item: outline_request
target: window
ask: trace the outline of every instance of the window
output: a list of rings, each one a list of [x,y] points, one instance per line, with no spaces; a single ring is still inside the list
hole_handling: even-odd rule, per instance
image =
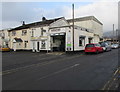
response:
[[[87,44],[86,47],[94,47],[94,44]]]
[[[84,46],[85,44],[85,37],[79,37],[79,46]]]
[[[19,46],[21,46],[21,43],[19,43]]]
[[[34,37],[34,31],[32,31],[32,35],[30,36]]]
[[[42,36],[45,34],[43,33],[47,31],[45,30],[44,30],[42,27],[41,30],[41,36]]]
[[[10,36],[10,32],[8,32],[8,36]]]
[[[24,41],[24,48],[27,48],[27,45],[28,41]]]
[[[100,47],[102,45],[98,44],[95,44],[96,47]]]
[[[79,46],[80,46],[84,45],[82,43],[82,39],[79,39]]]
[[[27,30],[22,30],[22,36],[26,35],[27,34]]]
[[[12,34],[12,36],[15,36],[16,35],[16,31],[13,31]]]
[[[46,46],[45,41],[41,41],[41,48],[44,49],[45,49],[45,44]]]

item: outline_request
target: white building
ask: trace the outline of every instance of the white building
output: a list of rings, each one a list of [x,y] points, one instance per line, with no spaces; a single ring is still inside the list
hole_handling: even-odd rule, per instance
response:
[[[74,21],[74,39],[73,36],[73,30],[72,19],[68,20],[67,21],[64,17],[47,20],[44,16],[42,21],[24,25],[11,30],[10,29],[10,34],[15,31],[20,33],[15,35],[17,36],[10,36],[12,37],[9,37],[13,39],[11,43],[12,44],[16,42],[13,42],[15,38],[18,38],[22,40],[21,43],[22,44],[24,41],[24,39],[27,40],[28,47],[22,45],[21,49],[30,49],[34,52],[39,52],[43,50],[48,51],[73,51],[73,47],[75,52],[76,51],[84,50],[85,45],[88,43],[98,43],[102,37],[102,30],[103,24],[98,20],[95,17],[91,16],[87,16],[89,17],[80,18],[76,18]],[[19,35],[21,35],[23,30],[27,30],[26,38],[22,36]],[[14,46],[11,45],[13,49],[14,49]],[[16,47],[15,47],[16,49],[18,48]],[[27,48],[24,48],[25,47]]]
[[[2,29],[4,30],[0,30],[0,46],[9,46],[9,40],[10,40],[9,36],[9,32],[7,31],[10,29]]]
[[[74,48],[74,51],[77,51],[84,50],[85,45],[88,43],[98,43],[102,37],[102,26],[103,24],[94,17],[92,16],[88,16],[90,17],[79,18],[79,20],[75,19],[74,32],[74,47],[73,45],[73,28],[71,20],[67,20],[63,17],[49,24],[50,25],[42,28],[42,29],[44,33],[41,36],[40,32],[43,32],[39,29],[37,27],[32,40],[31,40],[33,43],[33,51],[39,51],[43,50],[54,51],[73,51],[73,46]],[[48,21],[50,20],[46,20],[46,22]]]

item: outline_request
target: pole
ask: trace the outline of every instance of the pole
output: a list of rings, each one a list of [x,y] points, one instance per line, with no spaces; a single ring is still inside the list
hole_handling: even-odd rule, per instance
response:
[[[114,23],[113,25],[113,45],[114,43]]]
[[[116,44],[118,41],[118,30],[116,28]]]
[[[73,52],[74,50],[74,4],[72,4],[72,8],[73,14]]]

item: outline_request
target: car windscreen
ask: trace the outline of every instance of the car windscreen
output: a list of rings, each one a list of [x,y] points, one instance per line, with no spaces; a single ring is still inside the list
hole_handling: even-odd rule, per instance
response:
[[[103,47],[105,47],[105,43],[103,43],[99,44]]]
[[[94,47],[94,44],[87,44],[86,47]]]

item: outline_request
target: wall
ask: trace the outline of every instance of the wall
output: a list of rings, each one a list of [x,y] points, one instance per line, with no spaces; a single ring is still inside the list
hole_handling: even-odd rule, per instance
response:
[[[94,30],[94,34],[96,34],[100,36],[101,39],[103,36],[103,25],[100,24],[95,21],[91,20],[92,24],[92,29]]]
[[[74,25],[81,27],[83,27],[87,29],[91,29],[92,31],[92,25],[93,27],[92,22],[91,20],[87,20],[85,21],[78,21],[74,22]],[[71,23],[70,23],[71,25],[73,24]]]
[[[18,49],[23,49],[23,50],[30,50],[31,49],[31,42],[30,41],[31,32],[30,29],[23,29],[23,30],[27,30],[27,34],[23,36],[22,36],[22,30],[15,30],[16,34],[15,36],[12,36],[12,33],[13,31],[10,32],[10,48],[13,49],[13,40],[14,40],[14,38],[21,38],[23,40],[23,42],[21,43],[21,47],[19,48]],[[25,49],[24,44],[26,43],[24,41],[28,41],[27,46]],[[16,49],[17,49],[17,48]]]
[[[3,29],[5,30],[1,30],[0,33],[0,43],[1,45],[5,45],[8,44],[9,46],[9,38],[8,29]],[[5,38],[2,38],[3,37]]]
[[[101,38],[103,35],[103,25],[100,24],[93,20],[86,20],[84,21],[78,21],[74,22],[74,26],[75,25],[86,28],[92,30],[92,33],[93,31],[95,35],[96,34],[100,36]],[[70,24],[72,25],[72,21]]]
[[[85,31],[79,30],[75,30],[74,33],[75,37],[74,35],[74,44],[75,42],[74,47],[75,51],[80,50],[84,50],[86,44],[88,44],[88,38],[90,37],[94,37],[93,34],[94,33],[90,33]],[[83,46],[79,46],[79,36],[86,36],[85,39],[85,45]]]

